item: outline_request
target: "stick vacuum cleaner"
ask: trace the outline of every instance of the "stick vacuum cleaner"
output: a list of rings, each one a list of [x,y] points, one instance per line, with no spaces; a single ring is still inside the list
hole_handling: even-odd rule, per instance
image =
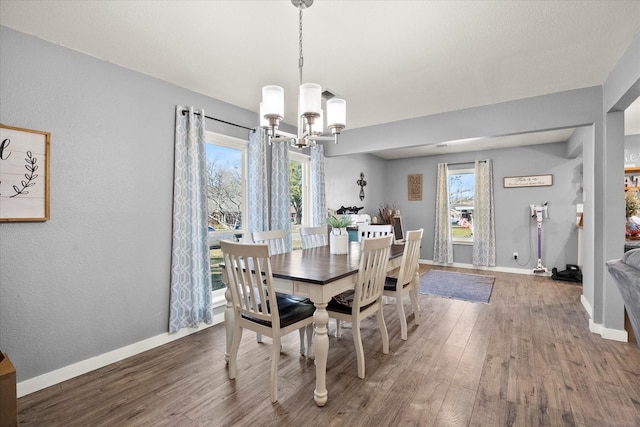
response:
[[[549,218],[548,213],[548,202],[545,201],[543,205],[541,206],[530,205],[531,217],[536,217],[537,227],[538,245],[537,247],[538,253],[537,266],[533,269],[533,273],[547,273],[547,268],[543,266],[542,261],[542,224],[544,219]]]

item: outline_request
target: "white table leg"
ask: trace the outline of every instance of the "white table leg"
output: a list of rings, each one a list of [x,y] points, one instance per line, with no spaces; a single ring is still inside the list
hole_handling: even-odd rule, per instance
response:
[[[224,358],[226,363],[228,363],[230,357],[231,347],[233,339],[234,323],[234,312],[233,308],[232,297],[230,289],[227,287],[225,292],[226,306],[224,316],[225,320],[226,340],[226,348]]]
[[[314,400],[318,406],[324,406],[328,399],[328,393],[326,387],[326,372],[329,344],[328,330],[327,325],[329,318],[327,311],[326,312],[327,303],[314,303],[316,310],[314,314],[314,321],[316,325],[316,334],[314,342],[315,361],[316,369],[316,387],[314,391]]]

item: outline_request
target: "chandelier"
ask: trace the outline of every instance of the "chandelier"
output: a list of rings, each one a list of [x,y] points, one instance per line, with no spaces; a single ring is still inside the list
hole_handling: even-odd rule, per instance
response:
[[[309,7],[313,4],[313,0],[291,0],[292,4],[298,8],[299,14],[299,81],[300,85],[298,103],[298,128],[297,135],[284,132],[278,129],[279,124],[284,118],[284,90],[281,86],[270,85],[262,87],[262,101],[260,105],[260,126],[266,130],[269,142],[290,141],[293,146],[300,149],[312,146],[319,140],[333,140],[337,144],[338,136],[345,127],[346,121],[346,100],[333,97],[326,101],[327,112],[326,117],[327,125],[334,137],[322,136],[324,117],[322,106],[322,89],[320,85],[315,83],[302,83],[303,79],[302,10]]]

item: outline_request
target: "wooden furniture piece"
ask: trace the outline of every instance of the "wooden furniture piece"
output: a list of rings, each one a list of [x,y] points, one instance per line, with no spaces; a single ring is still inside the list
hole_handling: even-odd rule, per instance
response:
[[[394,297],[401,327],[401,340],[407,340],[407,321],[404,310],[403,300],[405,295],[409,294],[414,314],[414,322],[418,326],[420,314],[418,301],[419,283],[418,260],[420,252],[420,246],[423,233],[423,229],[407,231],[404,246],[404,250],[399,271],[397,277],[387,277],[384,288],[383,295],[387,297]]]
[[[300,231],[302,242],[303,249],[308,249],[321,246],[324,246],[328,244],[328,234],[327,225],[315,227],[300,227]]]
[[[277,291],[285,292],[310,298],[316,309],[314,314],[315,332],[313,343],[316,371],[316,387],[314,391],[314,400],[318,406],[324,406],[328,399],[326,384],[326,372],[329,343],[327,325],[329,317],[326,308],[332,296],[353,288],[360,261],[360,243],[350,242],[349,253],[345,255],[331,255],[328,245],[315,248],[290,252],[271,256],[271,269],[273,276],[273,284]],[[234,312],[230,288],[228,286],[225,295],[227,303],[225,313],[226,345],[225,360],[229,361],[230,350],[234,334]],[[399,266],[403,249],[402,245],[391,245],[388,268],[390,270]],[[222,268],[223,282],[228,283],[226,268]]]
[[[383,315],[382,297],[389,258],[389,251],[394,238],[391,234],[383,237],[363,239],[359,270],[357,276],[354,289],[342,293],[333,298],[327,306],[329,316],[340,321],[351,321],[353,338],[357,359],[358,378],[365,378],[365,362],[360,327],[360,322],[374,313],[382,336],[383,354],[389,354],[389,338]]]
[[[284,230],[274,230],[270,231],[252,232],[252,239],[254,243],[267,243],[269,247],[270,253],[272,255],[274,255],[282,253],[287,252],[286,241],[286,234]]]
[[[271,402],[277,402],[277,380],[279,357],[281,349],[281,336],[296,330],[312,326],[315,308],[312,304],[289,298],[276,292],[273,282],[268,244],[235,243],[222,240],[221,244],[224,260],[228,287],[231,291],[235,323],[229,363],[229,379],[236,379],[236,362],[243,329],[249,329],[272,338],[271,385]]]
[[[17,408],[16,375],[16,371],[9,358],[6,354],[0,353],[0,427],[12,427],[17,426]]]
[[[379,237],[388,235],[393,233],[392,225],[388,224],[380,225],[363,224],[358,226],[358,241],[362,241],[362,239],[367,238]]]

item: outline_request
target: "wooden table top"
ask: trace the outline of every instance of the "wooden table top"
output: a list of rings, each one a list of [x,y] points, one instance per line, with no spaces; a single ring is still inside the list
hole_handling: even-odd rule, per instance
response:
[[[310,249],[300,250],[271,256],[272,273],[274,277],[282,279],[291,280],[323,285],[357,273],[359,268],[360,254],[360,242],[350,242],[348,254],[342,255],[330,254],[329,245]],[[404,245],[391,245],[390,259],[402,256]]]

